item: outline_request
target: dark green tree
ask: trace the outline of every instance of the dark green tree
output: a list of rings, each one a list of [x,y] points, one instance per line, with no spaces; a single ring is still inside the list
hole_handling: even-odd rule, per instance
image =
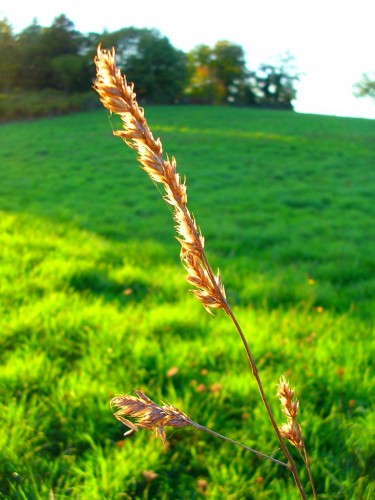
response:
[[[218,41],[212,49],[206,45],[199,45],[188,54],[188,65],[190,78],[188,86],[186,90],[186,94],[190,101],[211,104],[243,104],[248,100],[250,92],[246,87],[246,69],[244,51],[239,45],[233,44],[227,41]]]
[[[114,32],[105,32],[101,35],[97,35],[97,39],[95,41],[94,33],[92,36],[93,48],[94,52],[99,42],[103,47],[108,48],[115,47],[116,51],[116,61],[119,66],[124,66],[131,55],[136,55],[140,38],[149,30],[130,27],[124,28]]]
[[[64,55],[78,54],[83,37],[75,28],[74,23],[65,16],[65,14],[61,14],[55,18],[51,26],[43,30],[43,42],[45,43],[47,52],[51,58],[54,57]]]
[[[0,62],[0,92],[9,92],[16,84],[16,79],[18,64],[18,50],[15,38],[13,34],[12,27],[6,18],[0,21],[0,55],[1,53]]]
[[[39,90],[47,87],[47,82],[51,79],[50,60],[47,48],[44,43],[43,37],[44,29],[38,23],[35,18],[31,25],[27,27],[18,35],[17,39],[19,60],[17,76],[17,80],[21,89],[32,90]]]
[[[89,72],[90,64],[87,56],[80,53],[81,48],[84,43],[84,38],[82,34],[75,30],[74,23],[67,18],[63,13],[60,16],[56,17],[51,27],[45,29],[43,36],[43,41],[47,48],[48,54],[50,61],[50,68],[51,78],[47,85],[53,88],[70,92],[88,90],[90,86],[90,76]]]
[[[63,14],[56,18],[50,27],[44,28],[39,25],[36,20],[19,35],[17,42],[19,50],[19,56],[18,81],[23,89],[38,90],[49,88],[70,92],[86,90],[90,89],[91,75],[91,58],[86,54],[81,54],[81,48],[84,44],[85,38],[74,29],[74,24]]]
[[[168,104],[177,102],[181,99],[187,80],[186,56],[183,52],[174,48],[166,37],[162,37],[157,30],[141,29],[130,27],[111,33],[104,33],[98,37],[98,41],[105,48],[115,47],[117,65],[122,68],[128,80],[136,83],[137,97],[144,102]]]
[[[161,37],[157,31],[153,30],[143,30],[137,41],[133,36],[132,44],[127,46],[126,58],[124,69],[130,81],[136,81],[138,98],[142,101],[157,103],[170,104],[178,102],[180,100],[187,81],[187,77],[186,58],[183,52],[174,48],[166,37]]]
[[[223,91],[216,77],[213,65],[213,52],[211,47],[202,44],[197,46],[187,54],[187,65],[189,78],[189,82],[185,90],[185,94],[190,103],[208,104],[221,103],[223,99]]]
[[[355,84],[355,88],[354,95],[357,97],[370,97],[374,99],[375,99],[375,74],[371,75],[367,74],[363,74],[362,79],[358,82]]]
[[[246,75],[245,55],[242,47],[227,41],[218,41],[215,45],[213,51],[213,59],[212,63],[217,80],[222,88],[223,102],[235,103],[239,101],[241,97],[241,90],[242,90]]]
[[[299,76],[294,64],[294,59],[289,53],[284,56],[279,57],[275,64],[261,64],[256,72],[253,74],[249,83],[252,88],[256,98],[257,103],[263,106],[268,107],[284,109],[293,109],[292,101],[296,98],[296,93],[295,82],[299,80]]]
[[[66,54],[64,55],[56,56],[51,60],[52,80],[52,87],[59,90],[62,90],[68,93],[89,91],[91,84],[93,70],[91,61],[89,58],[76,54]]]

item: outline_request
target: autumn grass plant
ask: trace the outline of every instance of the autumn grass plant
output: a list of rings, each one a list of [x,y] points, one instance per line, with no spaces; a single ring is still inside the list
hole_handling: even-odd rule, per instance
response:
[[[285,379],[281,379],[278,391],[283,408],[283,412],[287,417],[287,424],[278,427],[264,390],[253,355],[242,329],[227,300],[219,272],[215,275],[208,261],[204,248],[204,238],[187,206],[187,192],[186,185],[177,172],[175,157],[164,158],[160,139],[155,140],[149,128],[142,109],[138,105],[132,84],[128,84],[116,65],[114,48],[111,53],[98,47],[96,60],[97,76],[94,86],[104,106],[110,111],[120,116],[123,124],[123,129],[113,132],[138,153],[138,160],[143,170],[150,176],[151,180],[162,185],[164,189],[164,200],[172,207],[178,241],[181,245],[180,258],[187,272],[186,280],[195,288],[191,291],[209,313],[213,309],[221,309],[228,315],[239,335],[245,350],[251,372],[255,379],[262,401],[287,462],[281,464],[286,466],[292,474],[301,498],[307,498],[294,460],[283,439],[285,439],[299,450],[309,474],[310,484],[315,499],[316,493],[300,425],[297,422],[298,403],[291,401],[294,393],[289,387]],[[138,418],[138,425],[154,430],[165,441],[164,426],[183,427],[190,424],[199,429],[195,423],[174,407],[159,407],[139,391],[138,398],[125,395],[112,401],[119,409],[116,414],[117,418],[132,430],[137,430],[136,426],[123,415]]]
[[[288,468],[188,425],[178,430],[167,426],[165,447],[145,429],[124,437],[125,426],[113,417],[108,401],[136,387],[159,406],[173,406],[186,414],[193,422],[281,461],[283,456],[248,370],[243,348],[225,313],[205,314],[200,303],[191,298],[178,255],[171,214],[145,174],[137,168],[133,152],[111,134],[122,126],[116,115],[100,110],[45,119],[4,124],[0,128],[0,498],[38,498],[233,499],[241,498],[293,500],[300,497]],[[373,383],[375,283],[373,222],[375,218],[373,198],[375,148],[374,121],[263,110],[191,106],[148,106],[147,116],[151,131],[163,138],[164,149],[175,153],[182,178],[187,177],[189,201],[205,237],[207,257],[214,269],[220,268],[227,298],[251,345],[271,408],[279,426],[289,423],[276,394],[281,373],[297,389],[291,403],[300,400],[296,422],[301,426],[319,499],[371,500],[375,496]],[[304,486],[310,483],[297,447],[289,446]]]

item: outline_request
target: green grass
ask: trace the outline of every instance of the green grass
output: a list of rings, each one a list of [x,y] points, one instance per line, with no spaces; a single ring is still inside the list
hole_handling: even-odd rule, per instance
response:
[[[77,111],[85,111],[97,108],[98,101],[95,97],[92,92],[83,93],[67,94],[61,91],[49,89],[41,91],[18,91],[4,94],[0,92],[0,123],[6,121],[28,119],[39,117],[56,116]]]
[[[111,123],[103,111],[0,126],[0,495],[5,498],[54,498],[225,499],[298,499],[290,474],[278,466],[189,428],[170,433],[166,449],[145,430],[124,440],[124,427],[114,419],[108,403],[112,395],[142,389],[155,401],[163,400],[176,405],[194,420],[232,438],[283,459],[247,367],[245,356],[236,333],[223,313],[211,318],[187,291],[170,213],[146,175],[138,168],[133,153],[111,134]],[[320,499],[370,499],[375,496],[374,465],[373,361],[374,355],[375,260],[374,201],[375,173],[374,121],[303,115],[285,112],[199,107],[151,107],[145,112],[154,134],[161,137],[165,151],[177,157],[179,171],[187,177],[189,204],[205,237],[208,254],[214,269],[219,266],[229,299],[248,339],[279,423],[283,420],[274,397],[276,381],[284,373],[296,387],[301,404],[301,419]],[[148,482],[142,472],[152,470],[159,476]],[[177,375],[167,376],[170,367],[178,367]]]

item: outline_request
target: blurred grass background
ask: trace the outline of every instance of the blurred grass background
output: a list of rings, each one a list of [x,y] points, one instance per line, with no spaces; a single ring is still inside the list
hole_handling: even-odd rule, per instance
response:
[[[164,400],[179,407],[194,420],[232,438],[282,459],[246,364],[241,344],[226,317],[220,313],[211,318],[189,294],[169,211],[146,175],[137,166],[134,153],[111,134],[118,122],[103,111],[0,125],[0,408],[0,493],[6,498],[161,498],[298,499],[291,476],[275,465],[189,429],[171,433],[166,449],[145,430],[124,440],[124,427],[114,419],[108,403],[112,395],[142,389],[155,401]],[[319,498],[368,499],[374,497],[374,439],[373,386],[375,278],[374,121],[261,110],[206,107],[149,107],[145,113],[155,137],[160,135],[165,151],[176,156],[180,173],[187,176],[189,204],[206,239],[206,248],[213,268],[220,267],[227,294],[248,339],[279,422],[283,420],[273,395],[280,375],[285,374],[296,387],[301,404],[301,418]]]

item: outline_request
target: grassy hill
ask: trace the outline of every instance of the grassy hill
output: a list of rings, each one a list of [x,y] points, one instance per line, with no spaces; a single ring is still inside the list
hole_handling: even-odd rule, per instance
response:
[[[124,439],[125,428],[114,417],[108,403],[113,395],[141,389],[154,400],[171,402],[199,423],[261,451],[283,458],[249,373],[241,344],[227,318],[221,312],[211,318],[191,295],[180,264],[171,215],[154,186],[138,167],[133,153],[111,134],[117,120],[102,111],[0,126],[0,489],[3,498],[58,498],[289,499],[298,498],[289,473],[242,450],[191,429],[170,432],[166,448],[145,430]],[[375,280],[375,168],[374,121],[257,110],[207,107],[151,107],[145,111],[154,134],[160,136],[166,153],[176,156],[179,171],[187,177],[189,204],[206,239],[207,252],[214,269],[220,268],[227,295],[246,334],[279,423],[284,420],[273,397],[279,376],[284,374],[296,388],[301,407],[301,419],[320,499],[370,499],[375,495],[374,466],[374,416],[371,398],[373,387]]]

